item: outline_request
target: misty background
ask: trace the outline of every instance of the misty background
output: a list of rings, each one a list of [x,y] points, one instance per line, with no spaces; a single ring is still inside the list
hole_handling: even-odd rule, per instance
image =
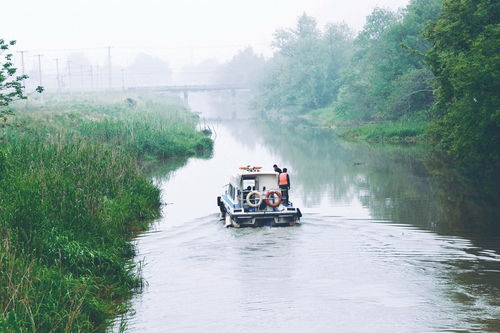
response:
[[[377,6],[394,11],[407,5],[407,0],[391,0],[344,2],[294,0],[290,1],[267,1],[259,0],[251,2],[222,0],[214,1],[195,0],[179,2],[169,1],[71,1],[53,0],[41,2],[31,0],[4,3],[1,10],[14,15],[3,15],[0,26],[4,39],[17,39],[14,61],[18,68],[30,76],[26,83],[28,89],[42,84],[48,92],[81,90],[124,89],[131,87],[174,85],[238,84],[252,88],[264,70],[264,66],[277,50],[271,45],[277,30],[295,26],[298,17],[306,13],[316,19],[319,26],[323,27],[330,23],[344,23],[357,33],[362,29],[366,18]]]

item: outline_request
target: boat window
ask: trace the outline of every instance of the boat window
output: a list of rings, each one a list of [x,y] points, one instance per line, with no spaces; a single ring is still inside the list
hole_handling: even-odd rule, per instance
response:
[[[235,190],[232,184],[230,184],[228,188],[229,189],[228,193],[230,198],[233,200],[234,200],[235,196]]]
[[[253,190],[254,190],[256,185],[255,183],[255,179],[243,179],[243,189],[247,189],[250,185],[250,189]]]

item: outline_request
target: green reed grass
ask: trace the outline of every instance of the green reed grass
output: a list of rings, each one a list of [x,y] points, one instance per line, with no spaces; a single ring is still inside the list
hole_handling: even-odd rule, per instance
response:
[[[428,123],[423,121],[409,121],[407,122],[386,122],[362,124],[355,128],[351,128],[344,131],[340,131],[340,136],[347,138],[362,139],[362,140],[379,142],[384,141],[402,142],[407,141],[419,141],[423,139],[424,133],[428,126]]]
[[[2,131],[0,149],[0,288],[0,331],[15,332],[81,332],[105,331],[115,316],[127,310],[126,299],[143,285],[133,261],[134,248],[129,239],[137,231],[147,229],[150,220],[159,214],[159,190],[141,174],[140,160],[145,157],[160,158],[191,155],[211,149],[212,140],[195,131],[196,119],[183,109],[174,109],[154,103],[143,105],[141,109],[130,109],[118,103],[113,105],[70,104],[45,114],[21,115]]]

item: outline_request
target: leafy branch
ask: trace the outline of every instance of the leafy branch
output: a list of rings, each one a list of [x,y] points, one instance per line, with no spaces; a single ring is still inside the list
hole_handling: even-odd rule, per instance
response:
[[[13,102],[17,100],[27,99],[25,92],[24,80],[28,79],[28,75],[16,75],[17,71],[12,62],[13,54],[8,52],[10,47],[15,46],[16,41],[12,40],[7,43],[4,39],[0,39],[0,117],[4,118],[8,114],[12,114],[12,111],[7,108]],[[39,86],[34,90],[39,93],[43,92],[43,87]]]

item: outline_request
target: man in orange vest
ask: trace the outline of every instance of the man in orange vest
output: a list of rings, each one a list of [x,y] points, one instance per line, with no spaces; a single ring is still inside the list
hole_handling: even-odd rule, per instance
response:
[[[284,204],[286,207],[289,203],[288,198],[288,191],[290,188],[290,181],[289,176],[287,172],[287,168],[283,168],[282,172],[278,175],[278,184],[281,190],[282,195]]]

